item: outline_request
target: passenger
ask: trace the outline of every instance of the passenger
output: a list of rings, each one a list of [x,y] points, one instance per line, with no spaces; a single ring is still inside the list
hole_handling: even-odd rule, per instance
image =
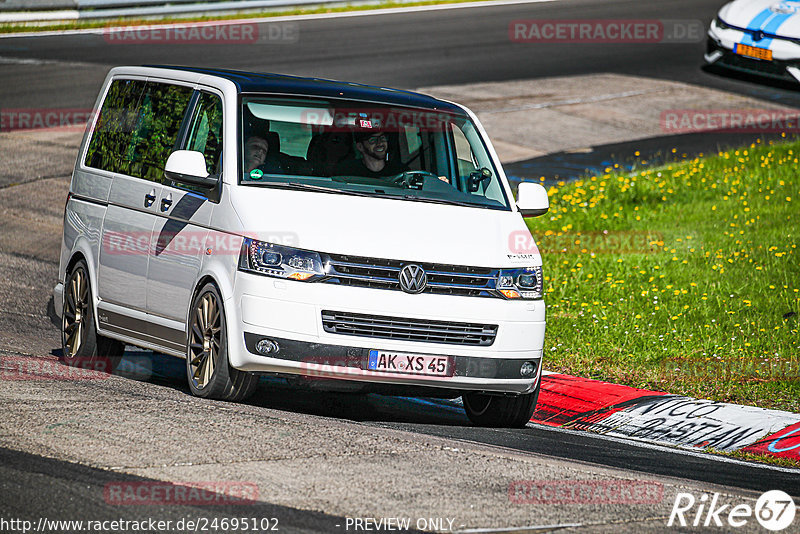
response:
[[[334,171],[335,175],[350,176],[362,176],[376,178],[384,178],[399,174],[408,169],[400,163],[389,158],[388,147],[388,138],[385,132],[378,130],[354,132],[355,148],[362,155],[361,159],[346,160],[337,165]]]
[[[249,175],[251,171],[263,165],[266,161],[267,155],[269,151],[269,145],[266,139],[258,136],[251,136],[246,140],[244,154],[244,158],[245,162],[244,167],[245,174]]]
[[[314,175],[327,177],[332,175],[339,164],[349,156],[352,157],[352,139],[349,133],[331,131],[327,131],[320,134],[313,139],[309,146],[308,153],[308,160],[312,167],[312,171]]]

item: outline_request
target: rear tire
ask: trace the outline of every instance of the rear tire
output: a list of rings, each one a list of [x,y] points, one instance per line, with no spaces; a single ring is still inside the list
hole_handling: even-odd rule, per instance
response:
[[[465,393],[462,398],[466,414],[473,424],[484,427],[496,427],[523,428],[530,420],[536,408],[540,389],[541,379],[532,393],[515,396],[505,396],[480,393]]]
[[[230,366],[227,354],[227,337],[226,320],[221,297],[216,287],[209,282],[202,288],[193,301],[189,317],[189,331],[186,364],[187,377],[192,395],[204,398],[238,402],[249,398],[256,390],[258,383],[258,376],[252,373],[236,370]]]
[[[79,260],[69,272],[64,288],[64,298],[61,323],[62,350],[61,361],[68,365],[101,372],[112,373],[117,367],[124,354],[125,346],[123,342],[97,335],[92,294],[87,265],[84,260]]]

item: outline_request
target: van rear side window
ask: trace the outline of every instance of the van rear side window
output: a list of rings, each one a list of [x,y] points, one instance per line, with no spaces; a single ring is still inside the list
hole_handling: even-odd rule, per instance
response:
[[[134,80],[115,80],[110,87],[101,109],[84,162],[86,166],[159,182],[164,181],[163,170],[167,159],[174,147],[192,92],[191,87]]]

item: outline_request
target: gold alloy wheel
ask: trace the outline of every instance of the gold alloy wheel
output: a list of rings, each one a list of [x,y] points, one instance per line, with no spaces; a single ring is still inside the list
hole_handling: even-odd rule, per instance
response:
[[[73,272],[66,295],[63,314],[62,331],[64,337],[65,357],[74,359],[84,344],[86,333],[86,322],[88,318],[88,292],[89,288],[86,273],[81,267]]]
[[[189,352],[191,376],[195,386],[199,389],[206,387],[214,375],[217,356],[220,350],[222,331],[220,310],[214,294],[209,292],[200,297],[194,310],[190,338]]]

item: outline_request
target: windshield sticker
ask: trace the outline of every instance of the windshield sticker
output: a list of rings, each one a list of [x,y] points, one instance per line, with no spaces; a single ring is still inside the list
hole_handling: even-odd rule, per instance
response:
[[[263,176],[263,171],[259,169],[253,169],[249,174],[250,178],[256,180],[260,180]]]

